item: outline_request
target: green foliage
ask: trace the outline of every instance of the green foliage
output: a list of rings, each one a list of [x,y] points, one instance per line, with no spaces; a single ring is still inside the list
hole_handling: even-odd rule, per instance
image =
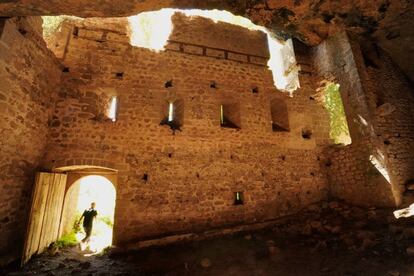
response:
[[[113,223],[112,219],[108,216],[104,216],[106,217],[98,217],[98,220],[102,221],[104,223],[110,227],[112,228],[113,227]]]
[[[43,21],[43,33],[44,37],[48,37],[57,31],[58,31],[61,25],[64,20],[64,17],[62,16],[44,16],[42,17]]]
[[[63,236],[56,242],[56,246],[59,248],[69,247],[74,246],[78,243],[77,241],[75,232],[72,232],[68,234]]]
[[[343,143],[343,137],[348,137],[350,136],[344,108],[341,97],[339,89],[339,85],[334,83],[330,83],[325,87],[324,92],[324,102],[325,108],[329,111],[330,117],[330,138],[334,140],[338,144]]]
[[[64,21],[72,20],[76,20],[77,18],[73,16],[61,15],[63,16],[42,16],[43,22],[42,26],[43,28],[43,35],[45,38],[49,37],[60,30],[61,26]]]
[[[81,216],[82,215],[78,212],[77,212],[74,218],[73,225],[72,229],[74,233],[78,233],[81,232],[81,227],[79,223],[78,225],[79,220]]]

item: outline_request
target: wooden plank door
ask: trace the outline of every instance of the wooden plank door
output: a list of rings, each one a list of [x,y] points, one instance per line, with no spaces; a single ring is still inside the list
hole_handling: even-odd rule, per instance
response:
[[[58,239],[58,233],[66,183],[67,174],[49,173],[45,173],[41,172],[36,174],[36,179],[32,197],[32,202],[25,242],[22,258],[22,265],[28,261],[32,255],[42,253],[50,244]]]

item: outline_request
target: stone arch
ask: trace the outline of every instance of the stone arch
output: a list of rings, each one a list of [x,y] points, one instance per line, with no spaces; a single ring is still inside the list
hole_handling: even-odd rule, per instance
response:
[[[67,158],[63,159],[52,161],[53,163],[50,167],[52,171],[61,172],[80,170],[92,168],[99,168],[105,170],[109,170],[116,171],[115,167],[115,163],[106,159],[83,158]]]
[[[72,231],[74,222],[80,209],[80,204],[79,197],[82,196],[80,193],[82,189],[82,180],[94,177],[97,180],[107,187],[103,190],[111,192],[107,200],[105,197],[96,199],[98,212],[104,208],[109,207],[113,210],[110,216],[112,223],[116,217],[116,213],[117,183],[117,172],[112,170],[96,168],[94,169],[88,168],[90,169],[67,171],[68,176],[65,193],[60,226],[60,236],[70,233]],[[112,241],[112,230],[111,231],[111,243]],[[101,186],[101,183],[97,184]],[[111,200],[113,197],[113,203]]]

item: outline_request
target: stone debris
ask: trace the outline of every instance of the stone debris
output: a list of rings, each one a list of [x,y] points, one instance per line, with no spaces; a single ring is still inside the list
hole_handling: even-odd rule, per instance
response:
[[[275,232],[283,232],[282,235],[300,235],[306,238],[306,242],[312,245],[312,251],[341,246],[356,252],[369,250],[373,254],[391,254],[397,251],[404,251],[403,247],[404,242],[414,237],[414,228],[409,219],[404,221],[395,219],[392,215],[392,210],[381,210],[374,208],[364,209],[359,207],[351,206],[339,201],[333,201],[320,204],[310,205],[300,214],[284,224],[279,225],[272,230]],[[407,248],[407,254],[414,254],[410,252]]]
[[[83,269],[87,269],[90,268],[91,264],[90,262],[83,262],[79,264],[79,267]]]
[[[275,255],[279,253],[280,251],[281,250],[277,247],[272,245],[273,246],[268,246],[268,250],[270,255]]]
[[[207,268],[211,266],[212,264],[210,259],[208,258],[203,258],[200,263],[201,266],[205,268]]]
[[[414,245],[411,246],[406,249],[407,254],[410,256],[414,256]]]

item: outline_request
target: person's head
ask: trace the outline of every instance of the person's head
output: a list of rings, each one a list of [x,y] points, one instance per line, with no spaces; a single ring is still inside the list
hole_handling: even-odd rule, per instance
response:
[[[94,202],[91,203],[91,208],[94,209],[96,207],[96,203]]]

